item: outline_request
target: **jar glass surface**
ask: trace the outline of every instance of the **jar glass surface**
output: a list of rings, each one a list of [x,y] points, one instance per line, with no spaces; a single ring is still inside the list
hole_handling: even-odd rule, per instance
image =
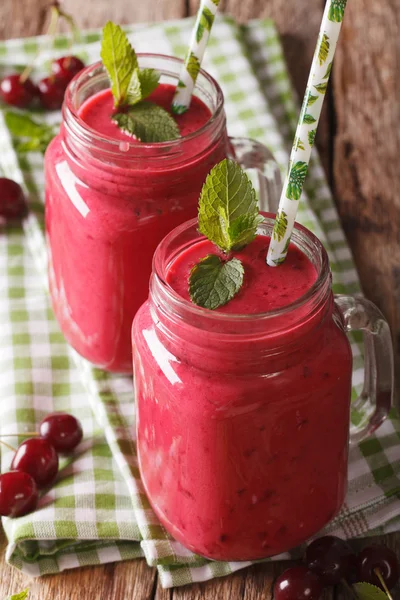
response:
[[[195,93],[210,110],[211,118],[196,131],[171,142],[144,144],[127,137],[127,141],[116,140],[96,132],[80,119],[79,110],[83,103],[98,92],[109,87],[109,81],[103,66],[99,63],[87,68],[74,78],[68,88],[63,108],[63,120],[60,133],[50,144],[45,156],[46,198],[46,230],[49,253],[49,278],[53,308],[66,338],[79,353],[96,365],[111,371],[132,372],[132,359],[130,333],[133,317],[147,296],[152,257],[157,244],[173,228],[196,215],[199,194],[207,174],[214,165],[228,155],[228,144],[222,92],[213,78],[202,70],[199,75]],[[160,83],[176,84],[181,67],[180,59],[158,55],[138,55],[140,68],[156,68],[161,74]]]
[[[179,297],[166,283],[168,267],[177,255],[202,238],[193,221],[176,229],[159,245],[154,258],[149,300],[138,312],[132,328],[135,388],[137,407],[137,444],[142,479],[151,504],[161,522],[175,538],[196,553],[218,560],[252,560],[274,555],[296,546],[318,531],[337,514],[343,502],[346,490],[352,361],[350,346],[332,296],[330,271],[326,252],[314,235],[301,226],[296,226],[292,240],[312,261],[318,273],[317,281],[300,300],[273,312],[256,315],[235,315],[202,309]],[[274,220],[268,216],[259,233],[271,235]]]

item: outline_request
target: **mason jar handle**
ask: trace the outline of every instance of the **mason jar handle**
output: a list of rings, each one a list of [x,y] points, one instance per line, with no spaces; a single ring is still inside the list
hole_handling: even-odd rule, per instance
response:
[[[228,157],[234,159],[245,169],[254,169],[257,173],[258,178],[259,204],[261,211],[277,213],[279,201],[282,188],[282,180],[279,167],[271,151],[264,145],[254,140],[248,138],[234,137],[229,137],[229,145],[230,145]]]
[[[371,434],[381,425],[388,415],[392,404],[394,385],[393,348],[389,326],[379,309],[370,301],[360,296],[335,295],[335,302],[341,314],[346,332],[355,331],[362,331],[364,335],[364,386],[360,395],[352,406],[356,410],[365,411],[368,416],[368,421],[365,425],[365,420],[360,426],[350,425],[350,444],[359,442]]]

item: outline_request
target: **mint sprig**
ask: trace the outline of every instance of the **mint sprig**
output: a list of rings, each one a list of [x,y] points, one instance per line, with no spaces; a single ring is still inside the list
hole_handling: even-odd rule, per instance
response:
[[[16,148],[19,153],[34,151],[44,153],[48,145],[56,134],[55,129],[45,123],[38,122],[23,112],[6,111],[4,115],[6,125],[12,136],[17,139]]]
[[[103,29],[103,33],[101,51],[101,57],[103,64],[107,71],[111,82],[111,89],[114,99],[116,109],[127,102],[128,91],[131,84],[131,80],[134,73],[138,68],[138,63],[136,54],[129,41],[125,33],[120,26],[108,21]]]
[[[189,290],[190,296],[193,302],[198,305],[212,310],[224,305],[235,296],[243,284],[244,270],[242,263],[237,258],[233,258],[227,262],[223,262],[218,256],[210,254],[204,258],[192,268],[189,281]]]
[[[164,108],[143,101],[158,87],[160,74],[157,70],[149,68],[139,69],[137,56],[126,35],[120,26],[109,21],[103,29],[103,35],[101,51],[101,57],[111,82],[111,89],[114,99],[114,105],[118,112],[112,118],[124,132],[144,142],[160,142],[176,139],[180,136],[178,127],[172,116]]]
[[[199,231],[226,253],[241,249],[255,238],[257,227],[263,220],[258,211],[258,204],[255,191],[250,180],[246,174],[236,162],[225,159],[212,169],[203,186],[199,202]],[[199,306],[213,310],[227,303],[237,294],[243,285],[244,277],[244,268],[240,260],[234,257],[229,260],[224,260],[213,253],[200,260],[192,269],[189,278],[189,292],[191,300]]]
[[[128,91],[128,104],[131,106],[148,97],[158,86],[160,77],[160,73],[154,69],[146,68],[141,70],[137,69],[133,73]]]
[[[157,105],[149,102],[141,102],[131,107],[128,111],[121,113],[117,113],[111,119],[116,122],[121,130],[128,134],[135,136],[140,141],[148,143],[168,141],[179,137],[179,128],[172,116],[163,109]]]
[[[199,202],[199,230],[222,250],[226,252],[239,249],[250,243],[255,238],[257,227],[264,220],[259,214],[256,193],[248,176],[235,161],[225,159],[211,170],[203,186]]]

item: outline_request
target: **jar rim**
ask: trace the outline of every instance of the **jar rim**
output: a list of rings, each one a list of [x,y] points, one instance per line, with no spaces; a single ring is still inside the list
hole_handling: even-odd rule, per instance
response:
[[[80,117],[77,110],[74,106],[74,95],[87,78],[100,71],[106,72],[103,62],[99,61],[90,65],[75,75],[67,87],[62,108],[63,118],[76,132],[80,131],[83,136],[89,136],[92,142],[101,144],[106,146],[109,153],[114,152],[121,154],[121,141],[99,133],[84,122]],[[155,149],[158,156],[160,151],[167,149],[169,153],[182,148],[181,146],[203,135],[212,128],[221,115],[224,105],[224,98],[222,90],[217,81],[208,72],[201,68],[198,75],[204,78],[212,87],[215,91],[216,98],[215,107],[210,119],[198,129],[177,139],[163,142],[144,143],[136,140],[130,141],[127,135],[126,148],[123,153],[137,149],[141,155]],[[138,63],[146,59],[169,62],[177,66],[177,73],[173,73],[166,68],[157,68],[162,73],[179,77],[180,69],[184,62],[182,59],[168,55],[153,53],[137,53]],[[199,86],[199,77],[195,85]],[[132,152],[128,155],[132,157]]]
[[[166,251],[168,246],[174,238],[197,225],[197,218],[186,222],[173,230],[160,242],[153,256],[153,277],[164,299],[170,302],[172,306],[194,316],[204,318],[210,321],[216,320],[224,322],[234,321],[244,323],[255,322],[260,323],[284,316],[305,306],[314,299],[321,301],[325,300],[327,292],[330,288],[330,284],[327,291],[327,283],[331,275],[328,255],[321,241],[308,229],[299,223],[295,223],[291,241],[297,245],[301,242],[308,244],[309,248],[317,251],[319,258],[318,276],[316,280],[310,288],[298,299],[282,307],[261,313],[244,314],[236,313],[224,313],[207,309],[199,306],[180,296],[167,282],[162,274],[162,256]],[[265,222],[260,224],[259,230],[268,227],[272,230],[276,216],[271,213],[261,212]],[[207,239],[196,230],[198,235],[195,242]],[[280,268],[276,266],[271,268]]]

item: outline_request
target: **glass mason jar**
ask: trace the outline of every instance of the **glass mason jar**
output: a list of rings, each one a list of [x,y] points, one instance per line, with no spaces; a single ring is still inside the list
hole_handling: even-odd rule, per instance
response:
[[[268,197],[277,198],[276,190],[279,186],[279,172],[270,152],[262,144],[246,139],[232,139],[227,137],[223,95],[216,81],[204,71],[199,73],[195,93],[210,109],[212,116],[206,124],[198,130],[175,141],[147,144],[128,140],[123,142],[106,137],[89,128],[79,117],[79,109],[84,101],[101,90],[109,87],[109,80],[102,64],[98,63],[81,72],[68,87],[63,108],[63,120],[60,133],[50,144],[45,156],[46,200],[46,226],[49,255],[49,279],[53,308],[65,337],[78,352],[97,366],[115,372],[132,372],[132,358],[130,334],[133,318],[138,308],[147,298],[152,256],[161,239],[175,227],[196,215],[199,195],[206,177],[213,166],[225,157],[235,157],[244,167],[258,169],[262,205],[266,206]],[[150,54],[138,56],[140,67],[160,70],[162,83],[177,84],[182,62],[176,58]]]
[[[388,325],[376,307],[361,297],[333,296],[328,258],[323,246],[313,234],[300,225],[296,226],[292,240],[309,258],[317,269],[318,279],[305,295],[290,305],[266,314],[238,315],[203,309],[178,296],[165,282],[168,266],[178,255],[202,238],[192,221],[177,228],[164,239],[155,253],[148,300],[138,312],[133,323],[134,375],[137,409],[137,447],[142,480],[153,509],[168,532],[190,550],[211,559],[228,560],[254,560],[278,554],[303,542],[319,530],[339,512],[346,493],[352,366],[352,354],[346,331],[357,329],[364,331],[366,359],[365,387],[357,406],[371,407],[368,424],[350,436],[356,441],[375,430],[386,417],[390,408],[393,384],[392,349]],[[260,233],[271,236],[273,221],[271,214],[260,227]]]

